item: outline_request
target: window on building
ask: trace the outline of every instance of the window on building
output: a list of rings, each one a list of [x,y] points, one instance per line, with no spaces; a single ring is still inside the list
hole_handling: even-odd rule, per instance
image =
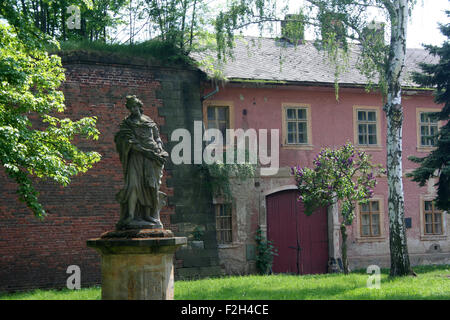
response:
[[[308,109],[299,107],[285,107],[286,131],[286,143],[295,145],[296,144],[308,144]]]
[[[364,145],[369,146],[378,144],[377,131],[377,114],[376,110],[357,110],[357,143],[360,145]]]
[[[228,106],[207,106],[207,114],[206,129],[214,128],[219,129],[222,133],[222,135],[225,139],[226,129],[230,129],[230,111]]]
[[[216,224],[217,240],[218,244],[227,244],[232,243],[232,213],[231,204],[215,204],[216,218]]]
[[[430,112],[420,112],[419,126],[420,134],[420,146],[425,147],[432,147],[436,145],[437,139],[436,135],[438,131],[438,121],[432,117]]]
[[[381,235],[380,203],[377,199],[364,204],[360,204],[361,230],[361,237],[376,237]]]
[[[443,234],[443,215],[442,211],[438,210],[435,206],[434,201],[423,201],[424,223],[425,221],[424,228],[424,234],[429,235],[439,235]]]

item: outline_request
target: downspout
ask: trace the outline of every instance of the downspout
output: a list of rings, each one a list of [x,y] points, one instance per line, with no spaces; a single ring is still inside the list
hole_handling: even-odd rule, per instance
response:
[[[201,101],[203,104],[203,101],[210,97],[219,92],[219,87],[217,84],[215,89],[211,92],[202,97],[201,96]],[[203,128],[202,128],[204,132],[206,130],[204,122],[203,123]]]
[[[215,90],[207,94],[201,98],[201,100],[202,102],[208,98],[219,92],[219,87],[217,84]]]

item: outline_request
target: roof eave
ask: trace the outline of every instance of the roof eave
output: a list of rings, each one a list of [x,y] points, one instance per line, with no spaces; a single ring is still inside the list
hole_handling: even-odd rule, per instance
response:
[[[232,83],[238,83],[253,84],[257,86],[274,85],[297,86],[310,86],[331,87],[335,88],[335,83],[327,82],[301,81],[280,80],[268,79],[256,79],[232,78],[227,78],[225,82]],[[402,86],[402,90],[409,91],[431,92],[435,89],[431,88],[411,86],[408,86]],[[365,83],[339,83],[339,87],[346,88],[356,88],[365,89],[368,85]],[[373,87],[376,88],[376,86]]]

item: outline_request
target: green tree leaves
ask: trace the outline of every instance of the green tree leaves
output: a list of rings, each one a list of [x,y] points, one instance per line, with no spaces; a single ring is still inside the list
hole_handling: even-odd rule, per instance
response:
[[[95,128],[96,117],[89,117],[76,121],[58,118],[53,114],[64,111],[64,97],[60,88],[64,75],[59,56],[51,55],[35,46],[33,41],[27,42],[18,37],[11,27],[0,23],[0,41],[3,45],[0,49],[0,161],[9,177],[17,182],[19,199],[25,202],[37,217],[43,217],[46,213],[38,201],[38,194],[32,185],[31,175],[42,179],[49,178],[64,186],[70,183],[71,177],[80,173],[85,172],[96,162],[100,161],[100,155],[93,151],[86,152],[79,149],[70,142],[77,136],[92,139],[98,139],[99,131]]]

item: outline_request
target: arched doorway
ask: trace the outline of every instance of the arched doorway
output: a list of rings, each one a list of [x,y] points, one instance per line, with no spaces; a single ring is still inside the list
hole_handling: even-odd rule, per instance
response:
[[[278,252],[278,256],[274,256],[272,271],[276,273],[312,274],[327,273],[328,253],[327,208],[321,208],[308,217],[304,212],[304,207],[302,203],[297,201],[298,195],[298,190],[287,190],[271,194],[266,197],[267,207],[267,238],[272,241]]]

